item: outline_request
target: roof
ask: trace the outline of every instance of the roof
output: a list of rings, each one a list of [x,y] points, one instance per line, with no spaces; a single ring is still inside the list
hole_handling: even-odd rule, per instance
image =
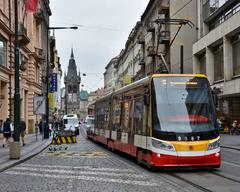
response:
[[[149,0],[149,2],[144,12],[141,17],[141,21],[143,21],[151,8],[153,5],[155,1],[156,0]]]
[[[92,92],[90,92],[90,96],[102,96],[106,94],[106,92],[104,88],[98,88],[98,89]]]
[[[81,90],[80,93],[80,100],[83,101],[87,101],[89,96],[89,93],[85,90]]]

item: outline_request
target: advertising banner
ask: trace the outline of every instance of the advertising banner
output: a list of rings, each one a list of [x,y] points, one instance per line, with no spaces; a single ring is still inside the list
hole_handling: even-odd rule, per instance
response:
[[[53,73],[51,77],[50,90],[51,93],[57,92],[58,84],[58,80],[57,73]]]

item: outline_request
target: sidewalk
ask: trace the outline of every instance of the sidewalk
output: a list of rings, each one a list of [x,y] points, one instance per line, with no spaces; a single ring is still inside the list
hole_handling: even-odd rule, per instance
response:
[[[221,134],[221,147],[230,148],[240,150],[240,135],[233,135],[225,134]]]
[[[26,144],[23,148],[21,145],[21,154],[20,159],[16,160],[10,160],[9,157],[9,147],[5,147],[5,148],[2,147],[3,141],[2,137],[0,135],[0,172],[10,167],[20,163],[30,158],[39,153],[51,143],[51,139],[48,139],[42,140],[42,135],[38,135],[38,139],[36,142],[36,135],[34,134],[29,134],[25,136],[25,142]]]

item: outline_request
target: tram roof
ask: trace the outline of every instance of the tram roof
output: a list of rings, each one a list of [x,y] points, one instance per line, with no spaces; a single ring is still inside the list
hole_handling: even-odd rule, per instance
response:
[[[176,76],[181,77],[202,77],[206,78],[207,76],[203,74],[154,74],[152,75],[153,79],[155,77],[178,77]]]
[[[123,87],[116,91],[114,91],[98,99],[96,102],[103,100],[112,96],[112,95],[119,94],[119,93],[127,91],[135,87],[137,87],[148,83],[151,78],[162,77],[201,77],[206,78],[206,75],[202,74],[153,74],[153,75],[145,77],[145,78],[139,80],[128,85]]]

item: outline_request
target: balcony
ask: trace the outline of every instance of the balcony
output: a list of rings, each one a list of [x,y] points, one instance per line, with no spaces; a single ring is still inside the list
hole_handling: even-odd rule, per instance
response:
[[[155,48],[156,50],[155,46],[148,46],[147,51],[148,56],[153,57],[156,55],[156,52]]]
[[[22,46],[26,46],[30,41],[30,40],[27,35],[27,30],[21,22],[19,25],[19,30],[18,28],[19,34],[19,45]]]
[[[137,43],[139,44],[143,44],[141,45],[145,44],[145,40],[143,36],[141,35],[137,37]]]
[[[169,13],[169,0],[163,0],[159,8],[158,14],[164,15],[168,15]]]
[[[155,27],[153,23],[154,22],[149,22],[149,24],[147,26],[147,32],[149,32],[154,33],[155,31]]]
[[[44,60],[45,59],[43,54],[43,50],[39,48],[36,48],[35,46],[35,56],[36,60],[40,62]]]
[[[160,35],[159,39],[160,37],[159,42],[161,44],[169,44],[170,40],[170,31],[162,31],[161,30]]]

